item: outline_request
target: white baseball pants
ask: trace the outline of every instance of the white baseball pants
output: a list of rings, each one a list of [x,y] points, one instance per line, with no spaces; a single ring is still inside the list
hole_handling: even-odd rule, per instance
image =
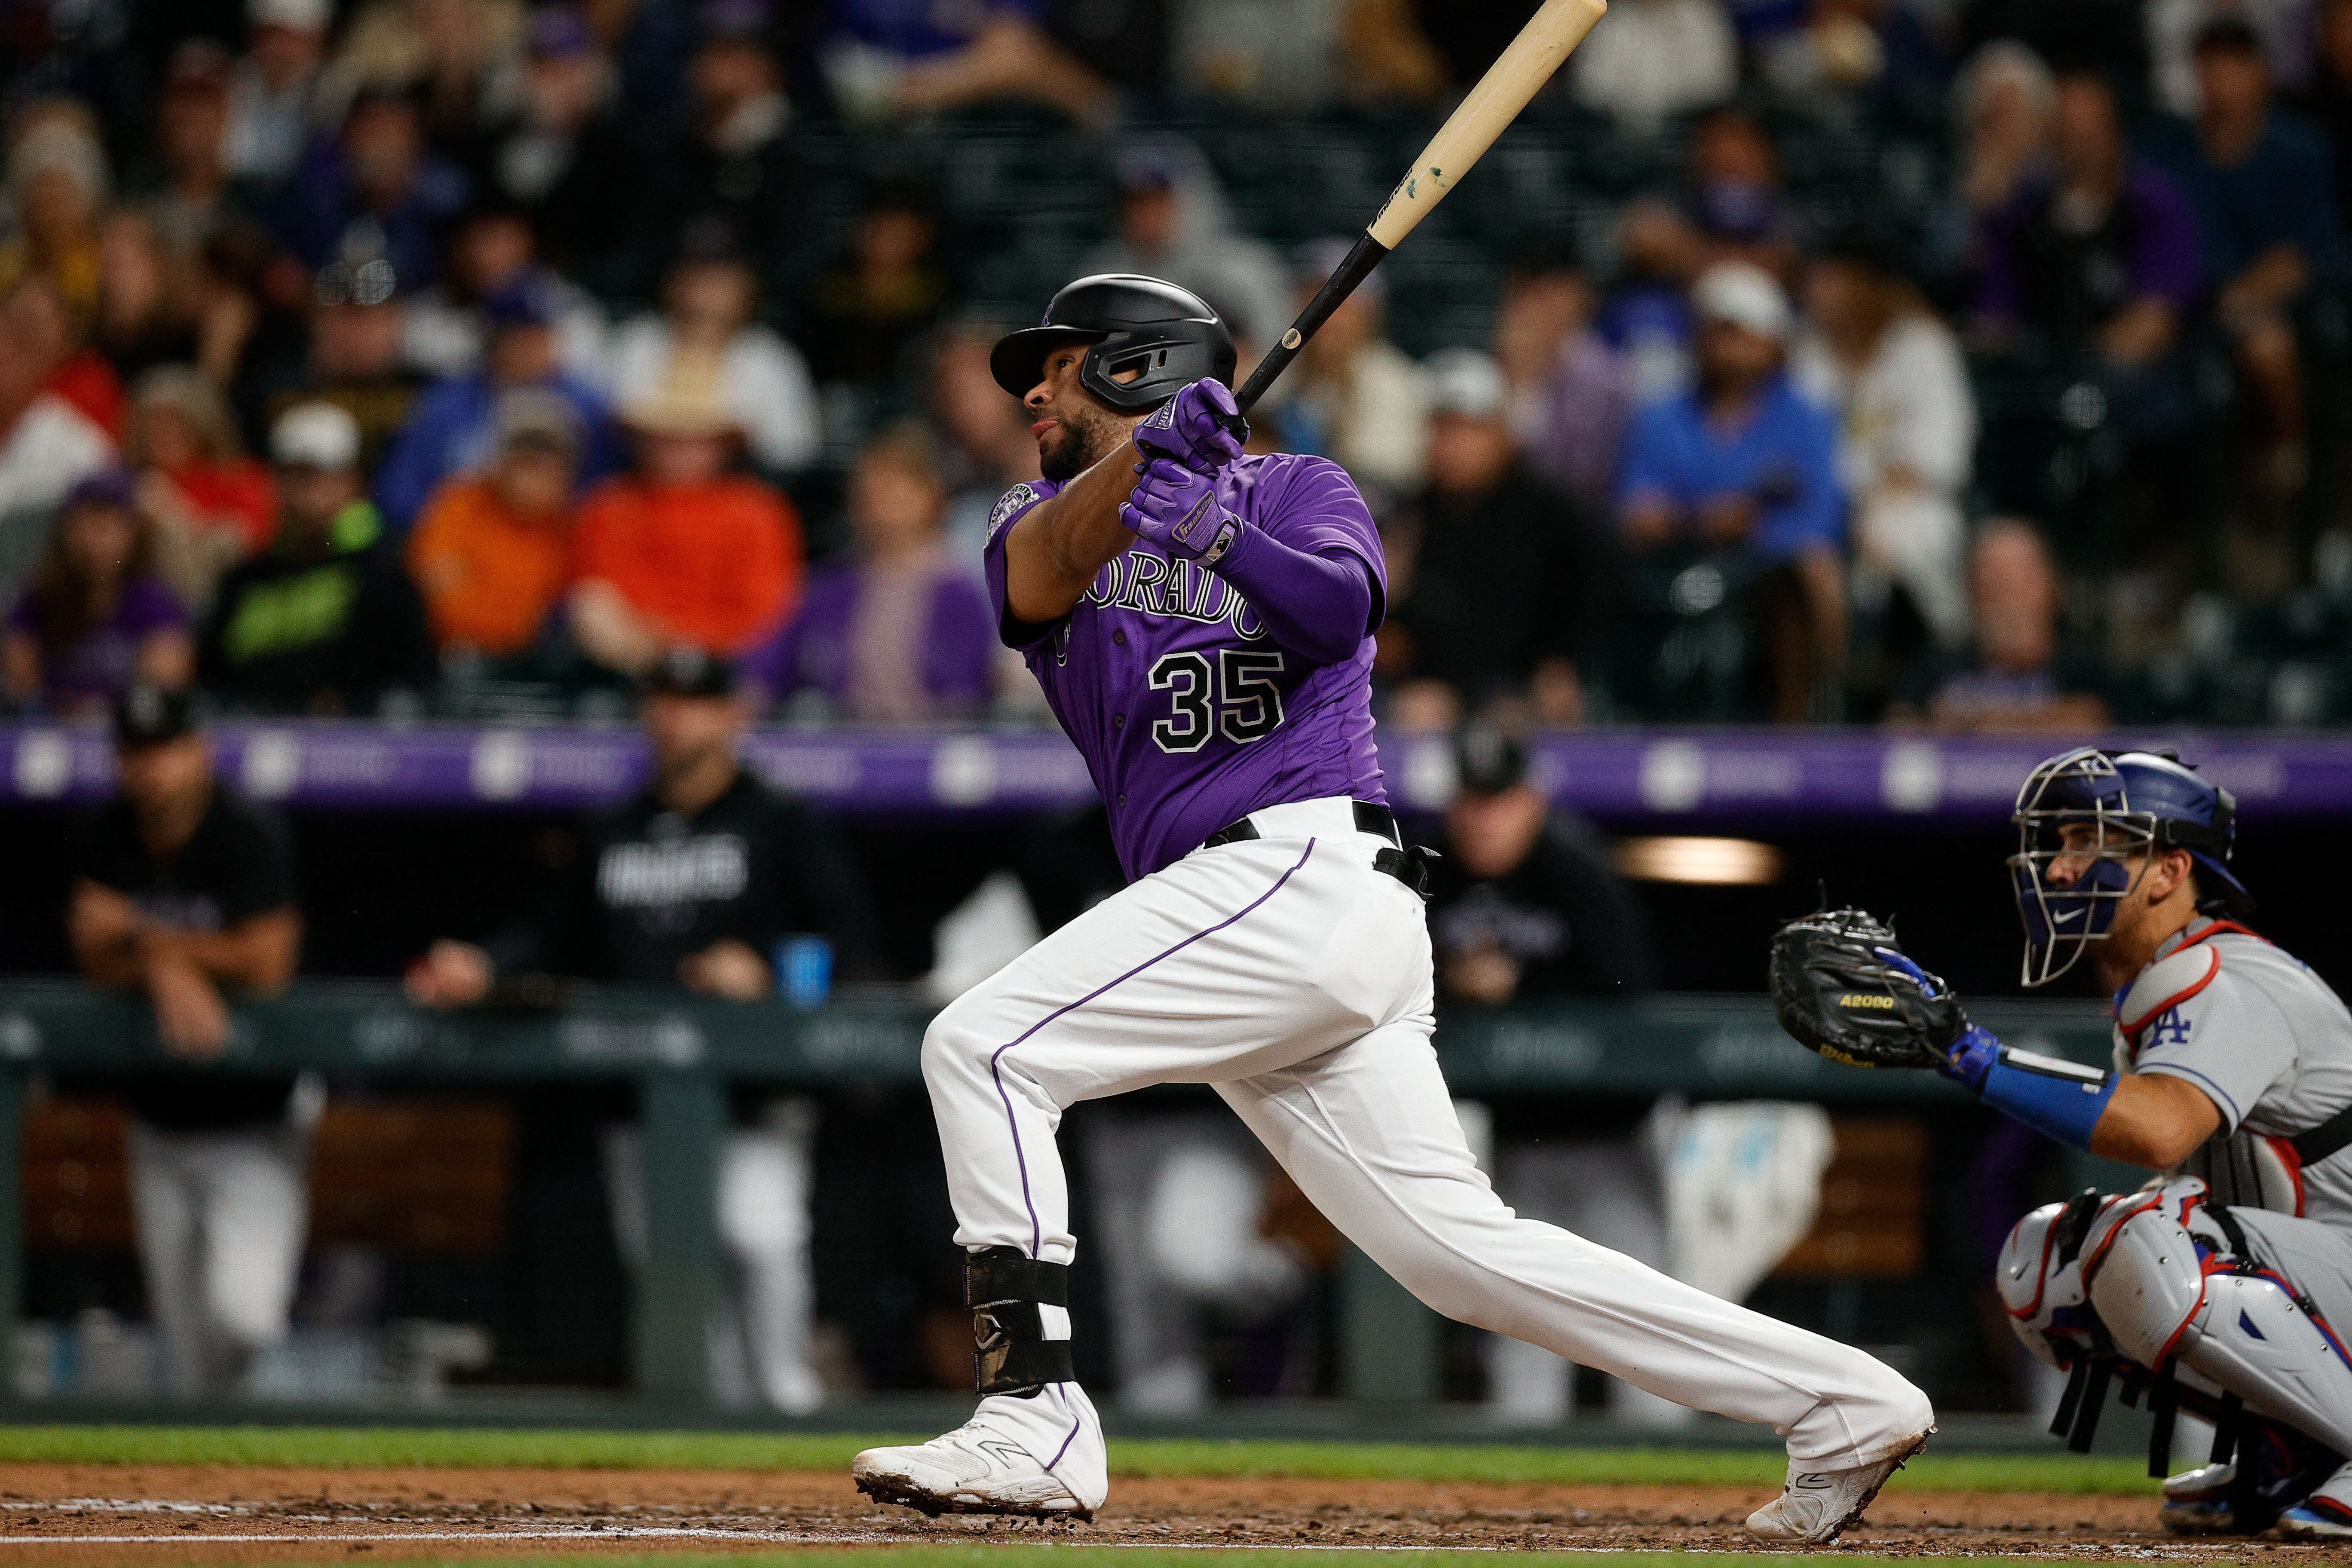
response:
[[[127,1150],[138,1246],[150,1300],[162,1338],[170,1389],[184,1398],[225,1393],[235,1387],[255,1352],[285,1337],[307,1230],[309,1139],[297,1125],[212,1132],[171,1132],[134,1120],[128,1127]]]
[[[1445,1315],[1535,1343],[1683,1405],[1776,1427],[1797,1464],[1830,1469],[1874,1462],[1906,1447],[1933,1420],[1928,1400],[1893,1370],[1863,1352],[1727,1302],[1554,1226],[1517,1216],[1496,1197],[1467,1149],[1432,1047],[1432,953],[1419,898],[1371,865],[1384,840],[1356,831],[1349,801],[1327,798],[1253,813],[1260,839],[1198,850],[1097,906],[943,1010],[927,1033],[923,1054],[962,1247],[1010,1246],[1044,1261],[1069,1263],[1076,1249],[1055,1134],[1066,1106],[1164,1081],[1212,1083],[1329,1220],[1420,1299]]]
[[[810,1258],[812,1170],[817,1108],[806,1100],[784,1098],[764,1107],[759,1126],[729,1129],[718,1152],[717,1221],[726,1268],[724,1288],[712,1308],[707,1332],[711,1394],[723,1406],[740,1408],[762,1403],[790,1414],[805,1414],[824,1403],[824,1385],[810,1359],[814,1296]],[[603,1151],[617,1249],[633,1271],[646,1268],[649,1250],[642,1140],[634,1126],[607,1127]]]

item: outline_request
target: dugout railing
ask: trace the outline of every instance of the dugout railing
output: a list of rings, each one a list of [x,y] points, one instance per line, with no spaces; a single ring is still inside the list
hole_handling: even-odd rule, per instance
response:
[[[308,981],[279,999],[240,1007],[219,1071],[310,1070],[383,1091],[594,1081],[635,1086],[643,1145],[649,1256],[635,1275],[629,1384],[638,1400],[672,1409],[708,1402],[704,1327],[720,1277],[715,1215],[716,1160],[734,1083],[803,1085],[917,1084],[926,1010],[898,994],[841,997],[822,1010],[707,1002],[671,992],[583,988],[548,1011],[434,1013],[415,1009],[388,984]],[[1436,1040],[1452,1088],[1465,1097],[1680,1094],[1693,1100],[1803,1100],[1845,1108],[1966,1103],[1961,1090],[1928,1074],[1848,1070],[1801,1050],[1780,1033],[1761,998],[1661,995],[1636,1002],[1520,1006],[1447,1021]],[[11,1343],[23,1295],[23,1125],[28,1093],[37,1075],[71,1075],[84,1081],[165,1060],[145,1005],[60,979],[0,983],[0,1344]],[[1436,1321],[1365,1258],[1349,1254],[1339,1273],[1340,1388],[1349,1398],[1429,1401],[1438,1391]],[[2085,1061],[2103,1061],[2110,1046],[2105,1010],[2087,1002],[1986,1002],[1973,1013],[2011,1043]]]

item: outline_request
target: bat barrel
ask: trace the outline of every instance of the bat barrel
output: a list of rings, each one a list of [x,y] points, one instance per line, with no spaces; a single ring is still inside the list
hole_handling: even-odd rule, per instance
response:
[[[1607,11],[1607,0],[1548,0],[1439,129],[1346,258],[1276,344],[1272,346],[1234,395],[1245,416],[1323,323],[1377,266],[1423,219],[1485,153]],[[1232,420],[1238,434],[1244,422]]]

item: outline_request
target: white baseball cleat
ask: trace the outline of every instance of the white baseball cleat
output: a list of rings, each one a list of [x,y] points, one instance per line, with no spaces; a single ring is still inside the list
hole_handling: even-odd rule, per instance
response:
[[[1091,1521],[1103,1496],[1084,1497],[1026,1447],[1017,1428],[1029,1423],[991,1419],[1001,1396],[983,1401],[979,1412],[962,1427],[920,1445],[872,1448],[858,1454],[851,1470],[857,1489],[882,1502],[903,1504],[933,1518],[944,1513],[992,1514]],[[1101,1468],[1098,1462],[1075,1469]],[[1083,1472],[1072,1478],[1084,1486]]]
[[[2352,1539],[2352,1469],[2349,1464],[2334,1474],[2303,1501],[2281,1513],[2275,1527],[2278,1535],[2290,1541],[2333,1542]]]
[[[2192,1535],[2241,1533],[2231,1497],[2237,1476],[2235,1464],[2210,1464],[2172,1476],[2164,1481],[2159,1518],[2165,1529],[2173,1534]]]
[[[1781,1495],[1748,1517],[1745,1528],[1759,1540],[1779,1543],[1827,1545],[1859,1521],[1889,1477],[1926,1446],[1927,1433],[1922,1433],[1889,1458],[1852,1468],[1821,1471],[1801,1471],[1792,1464]]]

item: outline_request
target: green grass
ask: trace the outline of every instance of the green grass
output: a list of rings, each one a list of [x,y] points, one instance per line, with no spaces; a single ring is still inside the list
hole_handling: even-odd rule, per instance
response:
[[[402,1560],[403,1568],[582,1568],[584,1560],[598,1568],[809,1568],[810,1554],[855,1555],[857,1568],[1207,1568],[1202,1558],[1213,1555],[1218,1568],[1364,1568],[1367,1553],[1313,1550],[1118,1548],[1103,1546],[1008,1544],[819,1548],[724,1554],[692,1553],[612,1554]],[[1606,1560],[1611,1568],[1714,1568],[1727,1552],[1611,1552]],[[1379,1568],[1458,1568],[1496,1553],[1415,1550],[1378,1552]],[[1885,1565],[1919,1561],[1836,1552],[1840,1564]],[[1580,1559],[1592,1554],[1511,1551],[1513,1561],[1554,1554]]]
[[[207,1464],[351,1468],[397,1467],[843,1470],[858,1449],[880,1442],[920,1440],[915,1434],[858,1436],[471,1429],[26,1426],[0,1427],[0,1462]],[[1111,1445],[1113,1475],[1602,1484],[1774,1485],[1782,1478],[1781,1459],[1768,1451],[1123,1438]],[[1894,1479],[1895,1489],[2151,1495],[2156,1488],[2137,1458],[2049,1453],[1935,1455],[1931,1451]]]

